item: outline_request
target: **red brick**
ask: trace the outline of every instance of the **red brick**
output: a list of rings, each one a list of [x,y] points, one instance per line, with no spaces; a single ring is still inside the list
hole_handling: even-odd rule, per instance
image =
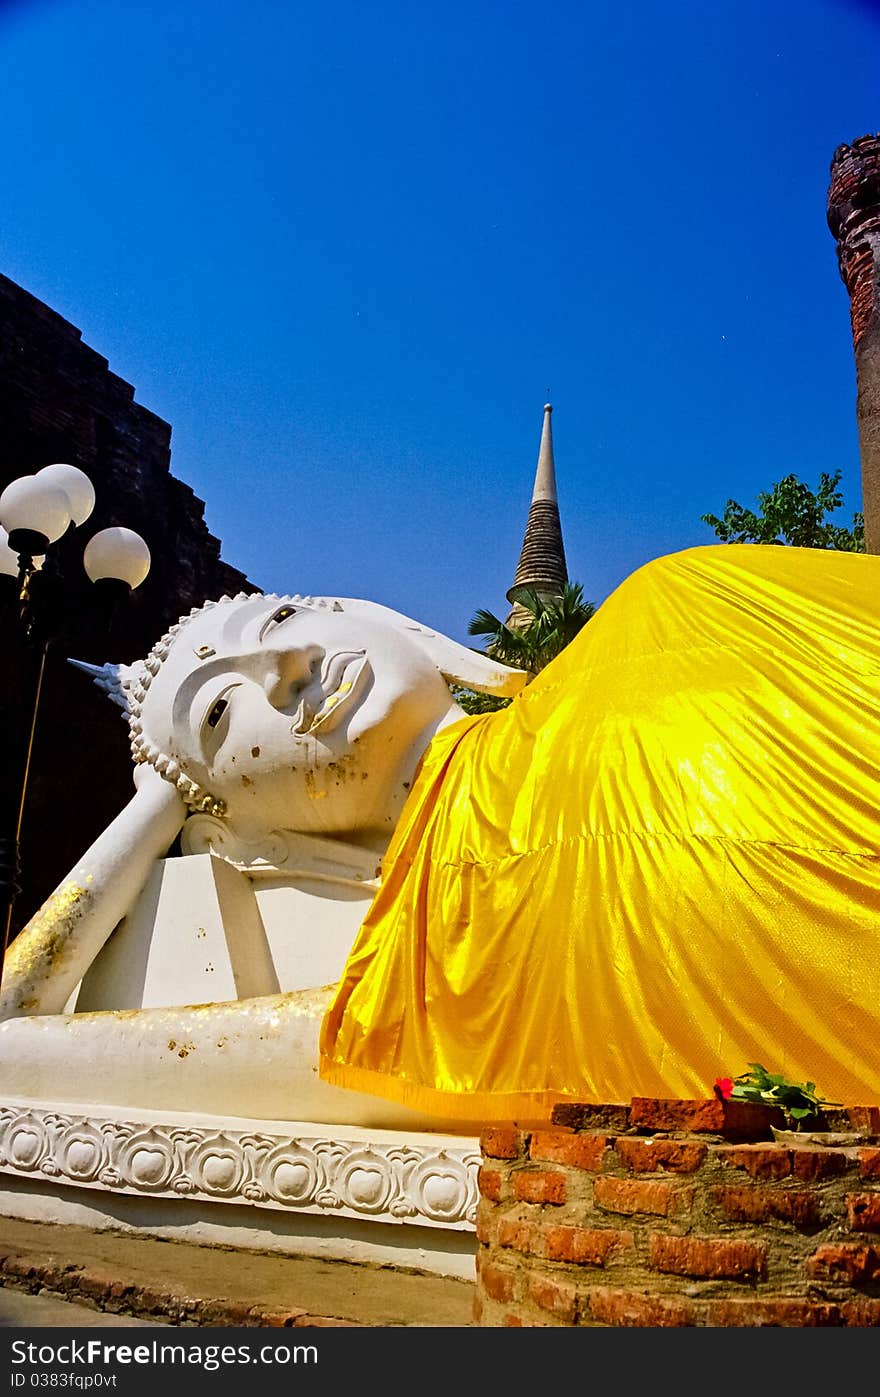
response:
[[[630,1121],[633,1126],[651,1130],[722,1134],[725,1138],[756,1139],[769,1137],[771,1125],[784,1126],[784,1120],[781,1111],[754,1103],[716,1099],[694,1100],[642,1098],[632,1098],[630,1109]]]
[[[715,1099],[697,1100],[645,1098],[633,1097],[630,1106],[630,1121],[632,1126],[648,1130],[699,1131],[719,1132],[724,1122],[724,1103]]]
[[[88,1269],[84,1269],[79,1272],[77,1279],[77,1290],[81,1293],[94,1299],[100,1300],[110,1293],[115,1279],[114,1273]]]
[[[813,1279],[837,1281],[841,1280],[858,1284],[869,1281],[880,1272],[880,1252],[875,1247],[859,1243],[821,1244],[805,1264],[806,1274]]]
[[[836,1176],[844,1172],[851,1165],[844,1151],[819,1148],[792,1148],[791,1153],[792,1171],[794,1176],[801,1180],[820,1180]]]
[[[19,1279],[27,1279],[37,1275],[37,1269],[33,1261],[24,1255],[13,1254],[6,1257],[3,1264],[3,1272]]]
[[[757,1143],[717,1148],[717,1158],[725,1165],[746,1170],[751,1177],[761,1180],[782,1178],[791,1174],[791,1159],[788,1149],[776,1144]]]
[[[255,1307],[255,1313],[258,1317],[258,1323],[260,1327],[292,1327],[296,1319],[308,1313],[307,1310],[285,1306],[269,1308],[261,1308]]]
[[[553,1279],[539,1272],[533,1272],[529,1279],[529,1292],[532,1299],[539,1307],[551,1313],[570,1325],[577,1321],[579,1293],[576,1286],[566,1281]]]
[[[858,1156],[860,1177],[864,1179],[880,1179],[880,1149],[874,1148],[860,1149]]]
[[[577,1130],[596,1129],[601,1131],[622,1132],[629,1128],[629,1107],[622,1104],[601,1104],[569,1103],[559,1103],[552,1108],[551,1120],[554,1125],[567,1126]]]
[[[63,1268],[59,1265],[41,1266],[38,1275],[41,1282],[47,1289],[62,1292],[69,1292],[74,1298],[77,1291],[79,1277],[81,1273],[80,1269],[75,1267]],[[137,1287],[131,1285],[127,1286],[128,1294],[137,1298]]]
[[[483,1198],[496,1202],[500,1200],[502,1194],[503,1178],[502,1174],[498,1171],[481,1167],[478,1171],[478,1187]]]
[[[553,1204],[558,1205],[564,1203],[566,1198],[566,1181],[564,1175],[555,1172],[541,1171],[516,1172],[512,1178],[513,1193],[515,1198],[521,1201],[542,1204]]]
[[[544,1230],[544,1254],[548,1260],[562,1261],[577,1264],[604,1265],[608,1258],[625,1254],[634,1255],[634,1240],[632,1232],[613,1229],[588,1229],[577,1227],[552,1227]]]
[[[488,1244],[492,1242],[495,1230],[498,1211],[497,1209],[481,1200],[477,1208],[475,1231],[477,1242]]]
[[[708,1201],[730,1220],[742,1222],[764,1222],[772,1220],[788,1222],[797,1226],[814,1227],[820,1223],[822,1215],[822,1199],[814,1192],[767,1188],[757,1185],[746,1187],[713,1187],[707,1191]]]
[[[513,1248],[525,1252],[531,1250],[531,1241],[533,1234],[532,1224],[518,1219],[507,1218],[499,1221],[498,1232],[498,1244],[502,1247]]]
[[[862,1131],[867,1134],[875,1134],[880,1135],[880,1106],[875,1105],[867,1106],[854,1106],[847,1108],[847,1112],[851,1126],[855,1130]]]
[[[489,1299],[504,1302],[509,1302],[516,1298],[516,1272],[493,1264],[484,1263],[480,1272],[479,1283],[483,1292]]]
[[[880,1231],[880,1191],[866,1192],[846,1195],[846,1200],[849,1224],[852,1230],[863,1231]]]
[[[214,1302],[214,1312],[220,1316],[216,1322],[224,1326],[253,1325],[255,1322],[253,1312],[253,1307],[248,1301],[225,1298]]]
[[[485,1130],[480,1137],[480,1148],[483,1155],[490,1158],[511,1159],[517,1158],[520,1152],[522,1137],[515,1127],[498,1127]]]
[[[708,1308],[708,1324],[714,1327],[825,1327],[840,1326],[841,1318],[839,1306],[828,1303],[816,1303],[795,1298],[734,1298],[711,1301]]]
[[[844,1325],[851,1327],[880,1327],[880,1299],[864,1299],[860,1299],[843,1303],[840,1308]]]
[[[662,1169],[669,1172],[690,1173],[698,1169],[707,1155],[707,1146],[699,1142],[687,1142],[667,1139],[649,1140],[637,1137],[623,1137],[616,1140],[615,1147],[622,1160],[634,1172],[652,1172]]]
[[[617,1327],[688,1327],[698,1323],[700,1309],[687,1299],[676,1297],[661,1297],[642,1292],[596,1287],[589,1292],[589,1305],[592,1316],[601,1323]]]
[[[171,1294],[157,1285],[135,1285],[130,1304],[135,1313],[140,1314],[145,1312],[170,1314],[182,1312],[185,1304],[183,1296]],[[225,1303],[221,1300],[209,1301],[197,1300],[189,1302],[188,1308],[194,1307],[200,1314],[213,1304],[217,1309]],[[219,1325],[225,1322],[219,1317],[215,1322]]]
[[[663,1216],[680,1216],[690,1210],[693,1201],[694,1189],[682,1188],[666,1182],[603,1177],[595,1181],[593,1191],[594,1201],[602,1208],[625,1214],[645,1213]]]
[[[532,1134],[530,1149],[530,1158],[551,1161],[579,1169],[594,1170],[601,1168],[603,1158],[611,1142],[607,1135],[595,1134],[576,1135],[562,1131],[537,1131]]]
[[[52,1290],[78,1289],[80,1278],[86,1274],[81,1268],[70,1267],[70,1271],[58,1258],[48,1258],[39,1262],[28,1274],[34,1279],[38,1279],[45,1288]]]
[[[648,1249],[650,1265],[665,1273],[713,1278],[746,1279],[763,1276],[766,1271],[766,1248],[763,1244],[723,1238],[679,1237],[653,1232],[649,1237]]]

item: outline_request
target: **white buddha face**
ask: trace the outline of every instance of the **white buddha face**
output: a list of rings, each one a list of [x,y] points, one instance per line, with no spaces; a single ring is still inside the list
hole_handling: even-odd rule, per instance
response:
[[[258,595],[215,606],[183,625],[153,678],[141,706],[142,732],[192,779],[226,805],[230,822],[246,839],[276,828],[327,834],[390,833],[405,800],[416,765],[431,736],[440,726],[461,716],[439,667],[405,629],[378,617]]]

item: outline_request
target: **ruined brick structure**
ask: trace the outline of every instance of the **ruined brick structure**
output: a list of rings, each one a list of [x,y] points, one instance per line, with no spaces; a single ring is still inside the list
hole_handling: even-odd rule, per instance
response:
[[[20,927],[129,798],[133,791],[127,729],[121,714],[88,679],[65,662],[69,655],[96,663],[132,660],[144,655],[167,626],[192,607],[226,592],[258,590],[242,573],[220,560],[220,545],[203,520],[203,504],[188,486],[170,474],[170,425],[134,401],[134,388],[110,371],[106,359],[82,342],[80,331],[12,281],[0,275],[0,490],[11,480],[59,460],[82,468],[94,484],[98,502],[90,519],[56,546],[66,584],[64,603],[59,602],[59,628],[48,653],[22,832],[22,889],[15,911],[13,931]],[[81,564],[83,546],[93,534],[110,525],[125,525],[143,535],[153,558],[148,578],[114,614],[108,635],[108,618]],[[13,665],[0,678],[0,705],[7,715],[16,708],[16,674]],[[9,656],[11,617],[3,614],[0,641]]]
[[[773,1138],[772,1125],[786,1125],[780,1112],[747,1102],[633,1099],[629,1106],[557,1106],[550,1128],[499,1127],[482,1135],[475,1322],[487,1327],[880,1327],[880,1107],[867,1106],[836,1110],[837,1146]]]
[[[837,242],[839,268],[850,297],[852,333],[857,377],[857,417],[859,430],[866,551],[880,554],[880,134],[864,136],[837,149],[833,155],[827,205],[828,225]]]

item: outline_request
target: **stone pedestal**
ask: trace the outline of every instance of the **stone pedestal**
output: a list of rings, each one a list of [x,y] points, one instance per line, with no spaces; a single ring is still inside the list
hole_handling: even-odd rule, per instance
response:
[[[285,874],[264,861],[243,869],[207,851],[159,861],[131,913],[122,920],[72,993],[64,1014],[16,1018],[0,1025],[0,1215],[254,1249],[390,1265],[473,1279],[478,1158],[477,1133],[457,1134],[390,1103],[331,1087],[318,1079],[318,1033],[324,1008],[375,889],[375,857],[350,852],[343,867],[332,844],[312,840],[303,850],[293,841]]]
[[[259,1250],[390,1265],[472,1280],[479,1157],[476,1138],[324,1126],[315,1123],[197,1117],[181,1113],[127,1112],[8,1100],[0,1105],[0,1215]]]

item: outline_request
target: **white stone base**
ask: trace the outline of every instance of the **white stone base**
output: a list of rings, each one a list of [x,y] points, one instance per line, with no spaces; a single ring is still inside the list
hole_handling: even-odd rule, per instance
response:
[[[479,1150],[475,1137],[323,1126],[318,1124],[147,1112],[8,1099],[0,1105],[0,1214],[216,1245],[397,1266],[447,1276],[473,1279]]]

